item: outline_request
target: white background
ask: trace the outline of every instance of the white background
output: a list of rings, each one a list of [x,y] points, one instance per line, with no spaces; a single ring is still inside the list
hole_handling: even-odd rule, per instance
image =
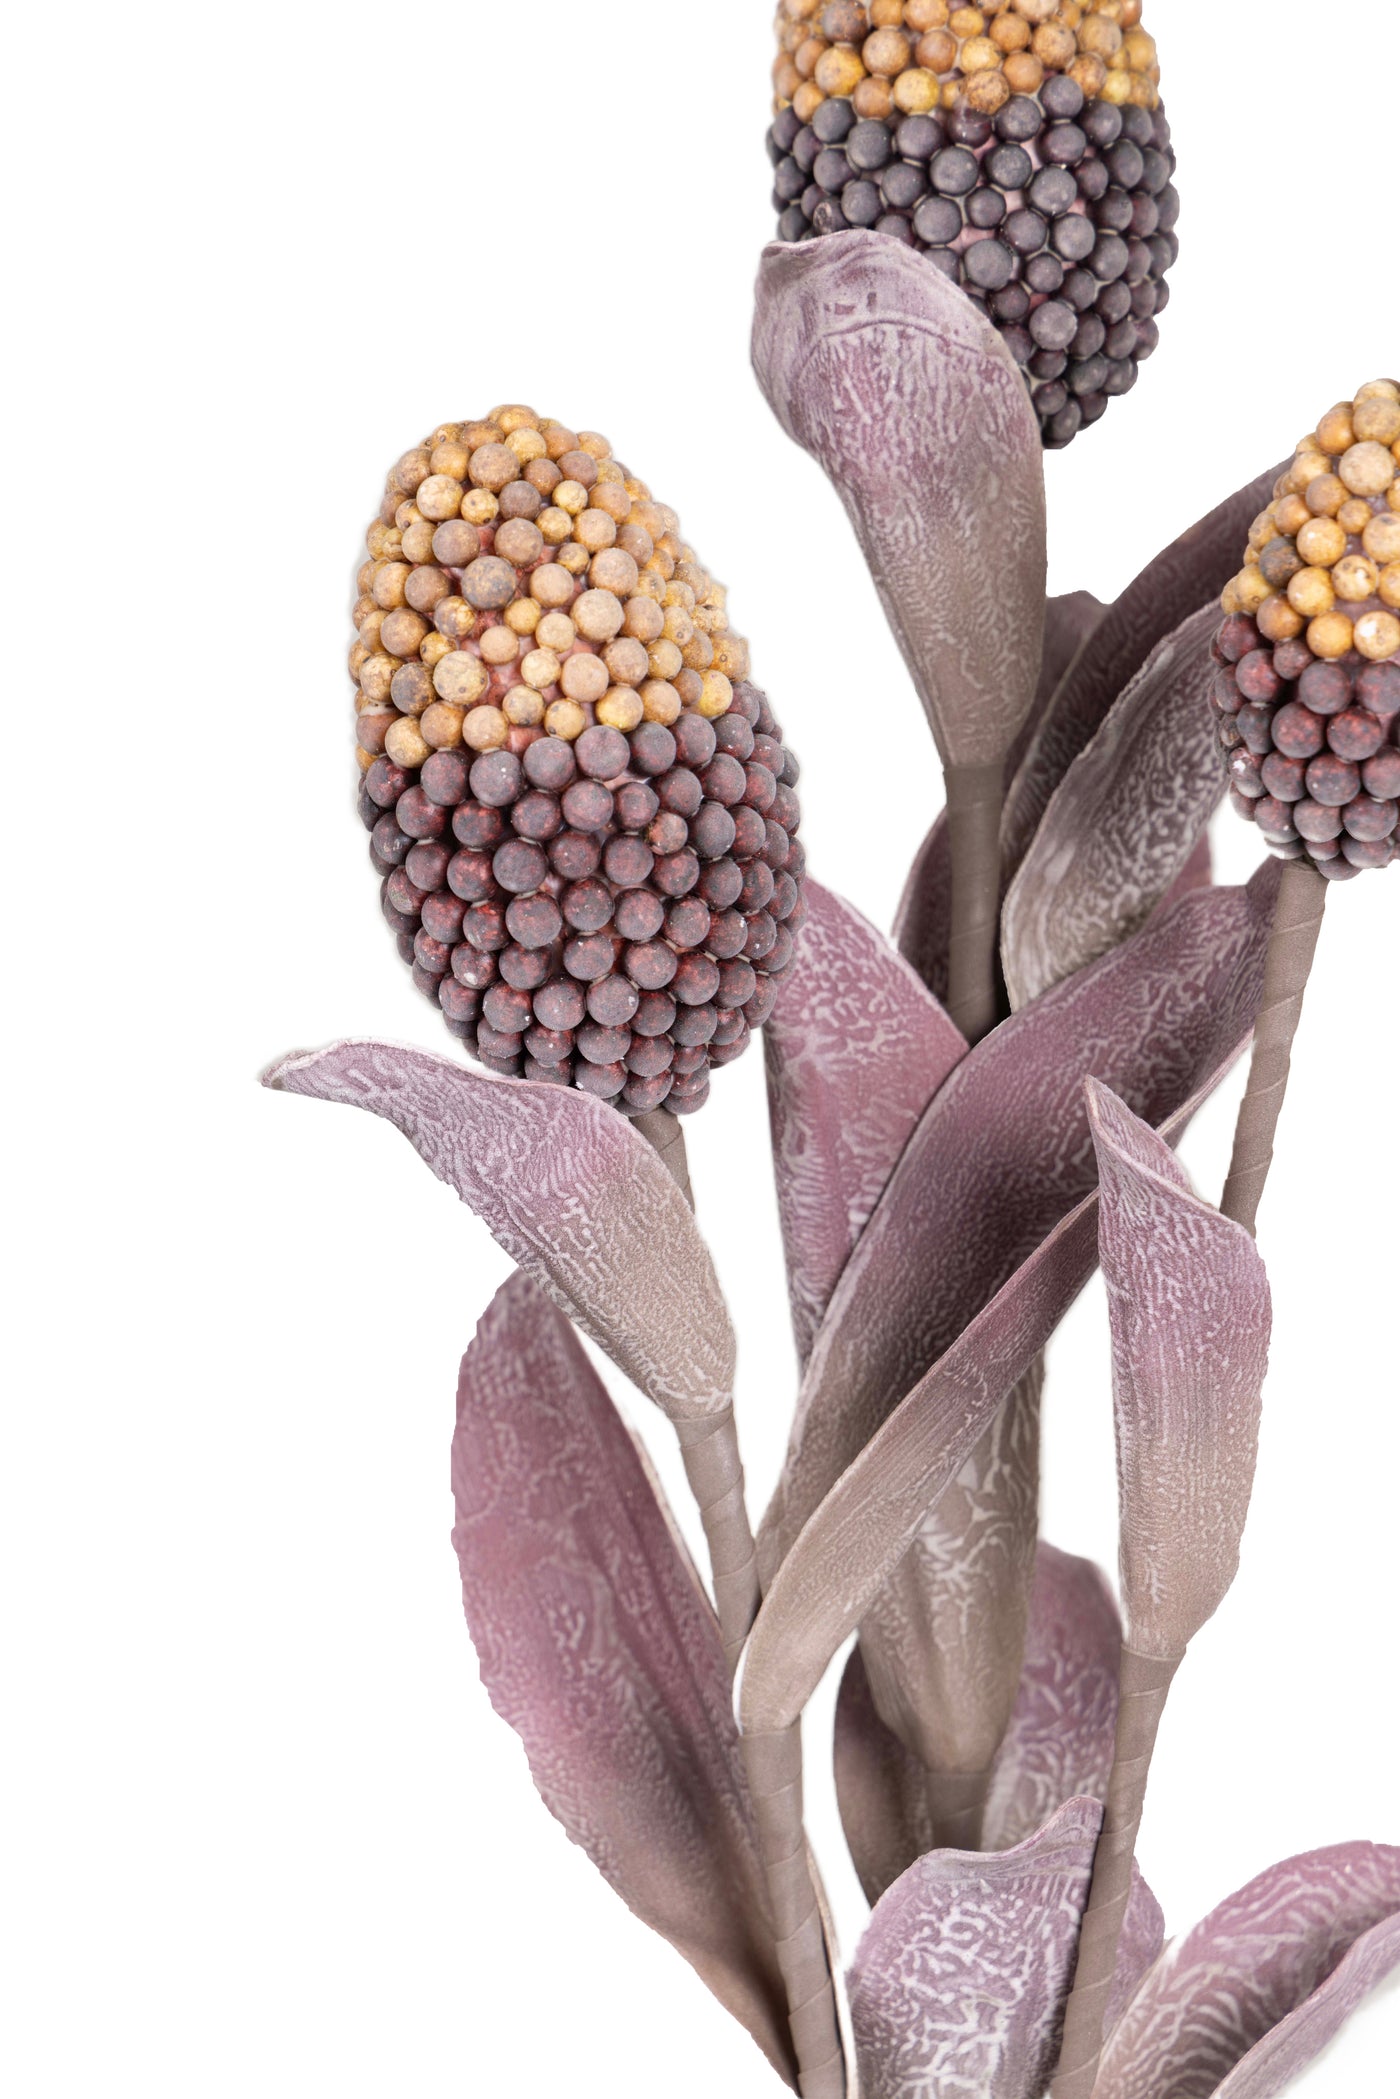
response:
[[[356,1031],[449,1046],[392,953],[352,808],[344,653],[356,546],[390,460],[434,424],[512,397],[608,433],[719,572],[804,769],[812,864],[884,925],[938,796],[929,740],[834,496],[769,418],[745,361],[752,270],[768,230],[766,4],[250,5],[27,10],[8,30],[6,643],[13,1002],[7,1032],[13,1358],[5,1519],[10,2089],[28,2099],[115,2092],[363,2099],[557,2091],[695,2099],[776,2091],[756,2054],[671,1951],[633,1922],[532,1796],[522,1754],[478,1687],[449,1548],[448,1449],[457,1358],[507,1262],[388,1126],[258,1090],[256,1072],[280,1051]],[[1278,1305],[1263,1457],[1240,1583],[1179,1678],[1154,1779],[1141,1855],[1176,1930],[1279,1856],[1357,1835],[1396,1842],[1398,1120],[1395,1114],[1397,873],[1333,896],[1261,1233]],[[1157,13],[1186,208],[1162,346],[1135,393],[1049,467],[1053,586],[1115,594],[1162,543],[1282,451],[1339,396],[1400,362],[1393,238],[1395,11],[1381,0],[1343,10],[1223,3]],[[793,1392],[757,1054],[723,1075],[690,1140],[700,1208],[742,1336],[741,1412],[756,1502],[774,1478]],[[1097,1288],[1078,1307],[1052,1353],[1045,1532],[1111,1564],[1114,1532],[1104,1321]],[[1400,1997],[1392,1990],[1305,2082],[1309,2098],[1393,2089]],[[850,1948],[863,1916],[829,1800],[827,1698],[810,1720],[812,1822]],[[1185,1154],[1206,1191],[1219,1189],[1234,1092],[1203,1114]],[[1246,872],[1257,842],[1229,819],[1219,862]],[[667,1434],[622,1391],[674,1480]]]

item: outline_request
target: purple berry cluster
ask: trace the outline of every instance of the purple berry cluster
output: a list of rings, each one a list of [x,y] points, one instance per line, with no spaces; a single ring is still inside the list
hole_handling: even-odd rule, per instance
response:
[[[687,709],[669,726],[645,720],[628,734],[598,722],[572,741],[541,734],[521,750],[438,750],[412,773],[381,754],[363,777],[359,807],[383,884],[382,907],[422,993],[440,1006],[451,1030],[491,1072],[580,1087],[634,1115],[663,1106],[680,1115],[704,1105],[711,1069],[737,1059],[770,1012],[804,912],[796,764],[764,695],[742,681],[727,712],[713,721]]]
[[[1272,852],[1284,858],[1308,857],[1328,879],[1347,880],[1364,869],[1385,867],[1400,854],[1400,661],[1368,662],[1354,653],[1346,660],[1321,660],[1300,635],[1269,645],[1252,616],[1237,612],[1225,618],[1212,650],[1218,667],[1210,691],[1230,776],[1230,800],[1237,811],[1256,824]]]
[[[1035,95],[1015,95],[992,117],[963,102],[934,114],[859,118],[849,98],[829,98],[804,125],[791,105],[780,112],[769,132],[779,237],[789,243],[859,226],[919,248],[987,314],[1025,374],[1047,447],[1061,448],[1135,383],[1140,362],[1158,346],[1157,316],[1168,302],[1167,273],[1177,257],[1175,163],[1165,111],[1087,98],[1075,79],[1052,72]]]

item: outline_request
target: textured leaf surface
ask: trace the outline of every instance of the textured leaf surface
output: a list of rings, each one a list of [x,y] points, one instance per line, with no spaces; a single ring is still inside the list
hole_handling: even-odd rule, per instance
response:
[[[677,1546],[634,1445],[565,1319],[525,1276],[516,1275],[496,1294],[463,1360],[453,1452],[454,1532],[467,1616],[492,1703],[522,1738],[537,1787],[553,1813],[635,1913],[679,1950],[791,2083],[785,2002],[766,1914],[762,1872],[717,1624]]]
[[[1269,2099],[1311,2063],[1374,1986],[1400,1966],[1400,1849],[1356,1842],[1306,1854],[1273,1867],[1230,1898],[1158,1961],[1141,1986],[1105,2050],[1095,2099]]]
[[[936,997],[946,999],[950,926],[951,876],[945,815],[939,814],[912,864],[896,918],[893,937],[901,953]],[[1008,758],[1008,780],[1013,776],[1063,676],[1105,610],[1089,592],[1075,592],[1046,601],[1043,651],[1035,701]],[[1014,865],[1003,869],[1004,884],[1015,873]]]
[[[1100,1255],[1108,1294],[1120,1491],[1120,1568],[1126,1643],[1135,1653],[1176,1658],[1219,1605],[1234,1578],[1253,1483],[1271,1323],[1271,1302],[1265,1267],[1249,1233],[1196,1196],[1172,1152],[1101,1083],[1085,1082],[1100,1179]]]
[[[770,1569],[875,1430],[1062,1218],[1095,1187],[1096,1171],[1082,1084],[1085,1073],[1097,1075],[1155,1124],[1165,1121],[1237,1052],[1253,1021],[1277,879],[1274,866],[1262,870],[1247,890],[1213,890],[1188,896],[1166,917],[1005,1023],[966,1057],[933,1101],[903,1155],[837,1287],[808,1364],[784,1475],[765,1523],[764,1549]]]
[[[1003,916],[1003,966],[1013,1007],[1019,1007],[1135,932],[1178,878],[1225,790],[1225,771],[1207,691],[1214,669],[1209,647],[1221,615],[1214,604],[1193,615],[1160,644],[1114,704],[1100,729],[1061,781],[1007,895]]]
[[[752,360],[760,385],[784,430],[822,465],[847,509],[888,617],[929,717],[945,766],[1001,760],[1032,707],[1039,672],[1045,581],[1045,482],[1038,426],[1021,376],[997,333],[958,290],[916,254],[883,236],[854,230],[802,245],[772,244],[763,251],[757,288]]]
[[[808,915],[794,962],[765,1031],[769,1100],[778,1195],[799,1359],[804,1363],[836,1282],[923,1110],[968,1048],[956,1027],[882,935],[843,900],[811,881],[807,882]]]
[[[1216,602],[1238,567],[1253,518],[1266,506],[1281,468],[1275,467],[1231,496],[1156,557],[1125,590],[1100,621],[1057,692],[1023,760],[1010,793],[1003,829],[1003,851],[1013,865],[1019,864],[1059,782],[1153,649],[1189,616]]]
[[[1102,1813],[1097,1801],[1073,1799],[1020,1847],[1003,1853],[933,1852],[912,1867],[878,1903],[856,1956],[849,1980],[863,2099],[1039,2099],[1053,2065]],[[1160,1943],[1160,1913],[1140,1881],[1121,1953],[1119,1996],[1124,1999]]]
[[[273,1088],[363,1107],[391,1122],[408,1138],[435,1174],[481,1217],[501,1245],[670,1417],[686,1421],[722,1412],[731,1402],[736,1343],[711,1259],[681,1192],[652,1147],[612,1107],[581,1092],[474,1071],[433,1053],[376,1041],[349,1040],[283,1059],[264,1078]]]
[[[1038,1548],[1022,1673],[1009,1728],[996,1759],[982,1848],[1003,1851],[1026,1841],[1071,1797],[1103,1798],[1112,1761],[1121,1635],[1116,1607],[1104,1576],[1093,1564],[1042,1542]],[[924,1769],[878,1716],[870,1690],[860,1645],[854,1648],[843,1677],[835,1716],[835,1774],[843,1825],[864,1892],[872,1905],[907,1867],[933,1846]]]

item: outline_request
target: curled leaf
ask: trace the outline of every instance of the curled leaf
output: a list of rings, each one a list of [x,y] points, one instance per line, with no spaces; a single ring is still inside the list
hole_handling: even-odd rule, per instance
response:
[[[1085,1085],[1100,1178],[1100,1256],[1108,1293],[1121,1509],[1120,1567],[1126,1645],[1137,1654],[1176,1658],[1219,1605],[1233,1580],[1253,1483],[1271,1324],[1270,1294],[1263,1262],[1249,1233],[1196,1196],[1171,1150],[1094,1077]]]
[[[550,1809],[633,1911],[681,1952],[789,2082],[794,2082],[784,1996],[767,1910],[763,1873],[730,1702],[728,1669],[716,1621],[679,1550],[636,1449],[566,1320],[525,1275],[516,1275],[496,1294],[462,1362],[452,1473],[465,1609],[491,1701],[524,1742],[536,1785]]]
[[[1098,1802],[1078,1798],[1067,1803],[1042,1828],[1014,1850],[998,1853],[933,1852],[913,1865],[878,1903],[857,1953],[850,1977],[851,2012],[864,2099],[1039,2099],[1052,2069],[1101,1817]],[[1119,1998],[1125,1998],[1161,1943],[1161,1914],[1140,1880],[1130,1930],[1125,1932],[1119,1972]]]
[[[1179,876],[1226,787],[1224,769],[1207,691],[1214,668],[1209,649],[1220,615],[1213,604],[1192,615],[1158,647],[1111,708],[1104,722],[1061,781],[1006,897],[1003,915],[1003,965],[1013,1008],[1024,1004],[1138,930]]]
[[[440,1179],[481,1217],[499,1243],[673,1421],[692,1421],[723,1414],[731,1405],[736,1343],[710,1255],[682,1193],[653,1148],[612,1107],[579,1091],[467,1069],[443,1056],[382,1042],[352,1039],[284,1058],[264,1076],[269,1087],[363,1107],[396,1125]]]
[[[971,766],[1002,760],[1033,704],[1039,670],[1046,556],[1043,464],[1038,425],[1021,375],[996,332],[965,296],[915,253],[882,236],[854,230],[800,245],[774,244],[764,250],[758,279],[752,356],[760,386],[784,430],[820,463],[844,502],[946,765]]]
[[[913,1130],[931,1099],[968,1047],[944,1011],[884,938],[844,900],[808,880],[808,914],[793,967],[784,979],[765,1037],[775,1172],[799,1360],[804,1362],[836,1282]]]
[[[1168,1948],[1143,1981],[1104,2050],[1096,2099],[1272,2099],[1320,2053],[1371,1989],[1400,1966],[1400,1849],[1354,1842],[1317,1851],[1274,1866],[1228,1899],[1181,1941]]]

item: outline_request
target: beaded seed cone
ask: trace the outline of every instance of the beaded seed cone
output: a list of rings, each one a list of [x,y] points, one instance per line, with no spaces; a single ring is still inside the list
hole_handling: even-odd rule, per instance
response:
[[[1136,382],[1139,363],[1158,345],[1157,315],[1167,302],[1166,274],[1177,257],[1174,163],[1153,40],[1140,28],[1141,0],[1097,0],[1089,6],[1030,0],[963,8],[938,0],[782,0],[778,16],[777,115],[769,135],[781,240],[797,241],[856,226],[889,235],[926,253],[987,314],[1025,374],[1047,447],[1060,448]]]
[[[1400,858],[1400,386],[1384,378],[1364,385],[1353,400],[1339,403],[1298,444],[1293,464],[1276,485],[1274,500],[1253,524],[1244,566],[1224,591],[1212,694],[1231,780],[1230,799],[1280,857],[1309,859],[1330,879],[1345,879]]]
[[[770,1011],[804,911],[796,765],[765,697],[748,682],[748,645],[729,628],[724,595],[680,538],[677,516],[617,462],[603,438],[506,406],[481,422],[444,424],[393,468],[361,571],[350,669],[356,680],[362,814],[387,916],[422,993],[441,1007],[451,1032],[492,1072],[580,1087],[630,1113],[694,1111],[707,1099],[710,1069],[736,1059]]]

